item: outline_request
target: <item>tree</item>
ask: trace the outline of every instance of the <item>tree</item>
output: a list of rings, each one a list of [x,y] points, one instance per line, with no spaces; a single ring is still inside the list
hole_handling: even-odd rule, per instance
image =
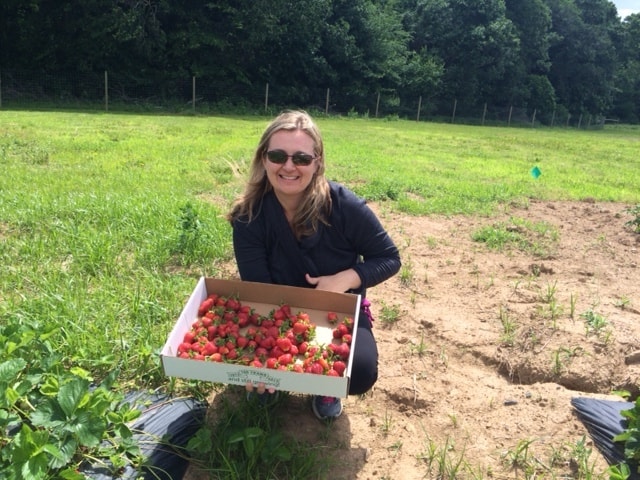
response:
[[[621,26],[621,34],[617,50],[619,57],[619,62],[615,77],[615,83],[616,87],[611,115],[618,118],[624,122],[636,123],[640,122],[640,14],[634,14],[627,17]]]
[[[607,111],[612,102],[613,80],[616,63],[616,55],[611,36],[616,19],[615,8],[606,0],[546,0],[552,12],[554,31],[558,36],[558,40],[550,49],[551,66],[549,78],[555,90],[558,102],[574,113],[584,113],[601,114]]]
[[[500,0],[406,0],[404,6],[407,11],[406,24],[412,36],[411,48],[416,51],[425,49],[441,60],[445,67],[442,79],[444,96],[450,100],[457,99],[460,110],[476,111],[483,103],[503,104],[511,98],[514,85],[513,73],[520,54],[519,40],[514,25],[506,16],[505,3]]]

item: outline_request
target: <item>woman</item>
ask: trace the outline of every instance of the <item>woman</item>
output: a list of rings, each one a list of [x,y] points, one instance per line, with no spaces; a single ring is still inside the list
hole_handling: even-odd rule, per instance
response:
[[[312,118],[305,111],[286,111],[273,120],[264,131],[256,150],[250,169],[250,177],[244,193],[235,203],[228,217],[233,227],[233,245],[241,280],[362,294],[363,300],[353,360],[349,394],[363,394],[373,386],[377,379],[378,351],[371,328],[371,317],[365,295],[367,288],[377,285],[397,273],[401,264],[398,249],[366,203],[346,188],[325,178],[325,159],[322,137]],[[335,418],[342,413],[342,404],[339,398],[315,396],[312,400],[313,412],[322,420]]]

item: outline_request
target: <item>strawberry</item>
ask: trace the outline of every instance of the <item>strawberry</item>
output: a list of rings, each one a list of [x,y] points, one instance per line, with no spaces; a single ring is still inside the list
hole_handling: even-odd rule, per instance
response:
[[[276,341],[277,346],[284,352],[288,352],[291,349],[292,343],[288,338],[279,337]]]
[[[278,364],[281,365],[285,365],[285,366],[290,364],[293,362],[293,358],[291,354],[287,353],[283,354],[278,357]]]
[[[337,314],[334,312],[328,312],[327,314],[327,318],[330,324],[337,324],[339,319]]]
[[[210,341],[206,343],[202,349],[202,353],[206,356],[209,356],[213,354],[218,352],[218,348],[215,344],[214,342]]]
[[[292,326],[292,330],[295,335],[304,335],[307,331],[309,327],[308,325],[300,321],[296,321]]]
[[[333,362],[332,368],[337,372],[339,376],[342,376],[344,372],[346,369],[346,365],[344,361],[340,360],[337,360]]]
[[[247,337],[243,336],[238,336],[236,340],[236,344],[238,348],[244,348],[248,345],[249,341],[249,340]]]
[[[184,336],[183,338],[183,342],[185,343],[189,343],[189,344],[193,342],[196,336],[194,332],[192,331],[187,331]]]
[[[225,305],[225,308],[234,312],[238,312],[240,310],[241,306],[240,302],[236,299],[232,297],[230,297],[227,301]]]
[[[266,367],[272,369],[278,368],[277,367],[277,358],[271,357],[267,359],[266,363]]]
[[[215,300],[212,298],[207,298],[203,301],[202,301],[199,307],[198,314],[199,316],[203,316],[206,313],[214,306]]]

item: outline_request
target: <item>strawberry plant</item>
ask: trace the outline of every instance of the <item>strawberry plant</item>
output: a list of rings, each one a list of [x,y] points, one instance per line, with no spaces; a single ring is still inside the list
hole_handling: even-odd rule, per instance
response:
[[[635,466],[636,473],[640,473],[640,397],[635,400],[634,406],[630,409],[621,411],[621,415],[627,420],[627,428],[613,439],[616,442],[620,442],[624,444],[624,454],[629,464]],[[627,467],[625,471],[629,469]]]
[[[57,330],[43,325],[11,319],[0,329],[0,393],[0,456],[0,478],[11,480],[63,479],[68,480],[85,479],[80,467],[89,463],[99,463],[109,467],[115,473],[126,466],[140,462],[139,450],[132,438],[132,433],[127,424],[139,416],[140,411],[127,404],[121,404],[123,396],[111,390],[117,374],[116,370],[99,385],[93,386],[89,372],[68,366],[51,340]]]

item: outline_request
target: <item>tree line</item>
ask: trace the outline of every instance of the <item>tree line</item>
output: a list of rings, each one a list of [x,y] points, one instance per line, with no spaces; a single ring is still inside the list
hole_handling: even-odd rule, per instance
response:
[[[101,76],[108,70],[111,83],[126,88],[151,85],[164,99],[183,95],[184,79],[195,77],[213,88],[210,101],[241,103],[247,88],[273,85],[283,92],[289,104],[303,106],[315,103],[330,86],[341,88],[330,98],[339,111],[367,111],[374,97],[400,105],[404,98],[423,98],[433,113],[449,112],[453,101],[460,105],[459,113],[482,110],[483,105],[503,106],[518,105],[531,112],[565,112],[611,117],[630,124],[640,122],[640,13],[621,20],[613,3],[607,0],[111,0],[4,0],[0,6],[0,72],[13,71],[66,75],[70,80],[64,93],[75,98],[92,95],[79,79]],[[37,86],[46,95],[47,85]]]

